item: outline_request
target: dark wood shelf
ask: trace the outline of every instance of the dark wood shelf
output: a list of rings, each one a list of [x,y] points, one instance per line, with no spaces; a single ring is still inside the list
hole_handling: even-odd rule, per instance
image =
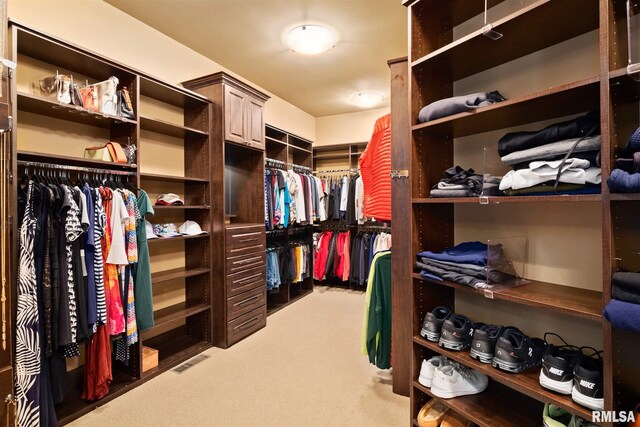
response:
[[[328,154],[314,155],[314,160],[333,159],[340,159],[347,158],[352,154],[348,153],[343,153],[341,154]]]
[[[94,168],[120,170],[129,170],[129,171],[137,169],[137,164],[121,163],[93,160],[76,157],[53,154],[18,150],[17,154],[19,160],[31,161],[34,162],[53,163],[76,166]]]
[[[527,284],[518,287],[498,289],[492,291],[475,289],[471,287],[447,281],[440,282],[421,277],[419,273],[413,273],[413,278],[433,285],[440,285],[471,293],[491,299],[508,301],[522,305],[535,307],[597,322],[602,322],[602,293],[595,291],[538,281],[532,280]]]
[[[211,343],[188,336],[185,327],[180,327],[169,331],[149,339],[143,339],[143,345],[158,350],[158,356],[159,362],[158,366],[143,373],[142,376],[145,381],[184,362],[211,347]]]
[[[539,378],[540,368],[534,368],[519,374],[515,374],[503,371],[493,367],[491,364],[485,364],[475,360],[470,356],[468,351],[452,351],[442,348],[436,343],[431,342],[419,336],[415,336],[413,340],[416,343],[436,353],[441,354],[468,367],[475,369],[489,376],[491,379],[541,402],[548,402],[553,403],[562,408],[585,419],[591,419],[591,410],[574,403],[570,396],[561,395],[544,388],[539,384]],[[540,413],[535,420],[539,422]]]
[[[284,141],[274,138],[267,136],[265,136],[265,140],[268,142],[276,143],[285,146],[289,145]]]
[[[640,201],[640,193],[610,193],[609,197],[611,201]]]
[[[177,320],[186,318],[205,311],[210,310],[211,306],[207,304],[200,304],[188,305],[185,301],[156,311],[154,311],[154,317],[155,325],[149,329],[150,332],[156,330],[169,323]]]
[[[211,235],[208,233],[204,233],[206,234],[194,235],[183,235],[169,238],[165,238],[161,237],[156,239],[152,239],[148,240],[148,243],[154,245],[161,243],[159,242],[176,241],[181,241],[195,239],[207,238]]]
[[[428,198],[412,198],[412,204],[490,204],[513,203],[538,203],[561,202],[600,202],[602,198],[601,194],[594,194],[592,195],[567,195],[537,196],[533,195],[529,196],[497,196],[483,197],[488,203],[482,203],[479,197],[436,198],[426,197]]]
[[[159,205],[155,205],[153,206],[154,210],[197,210],[195,209],[201,210],[210,209],[210,205],[187,205],[171,206]]]
[[[70,105],[61,104],[57,102],[38,96],[22,92],[17,92],[17,98],[18,110],[63,120],[70,121],[86,125],[103,128],[110,128],[115,124],[126,124],[134,127],[137,123],[137,121],[109,115],[87,110],[83,108]]]
[[[162,102],[182,108],[184,108],[190,104],[197,103],[203,105],[208,104],[208,99],[200,94],[191,91],[182,87],[161,82],[150,77],[140,76],[140,95],[158,100]]]
[[[599,24],[599,11],[597,2],[585,2],[581,0],[570,0],[560,1],[539,0],[534,3],[492,23],[493,29],[505,35],[500,40],[493,40],[483,35],[480,29],[420,58],[415,58],[411,65],[415,72],[419,70],[427,75],[436,70],[444,72],[455,80],[461,79],[559,43],[596,29]],[[567,20],[567,15],[572,18]]]
[[[189,277],[204,274],[210,273],[210,268],[197,268],[189,269],[182,267],[163,271],[152,273],[152,283],[155,284],[176,279]]]
[[[185,177],[170,175],[159,174],[147,173],[140,173],[140,178],[146,180],[163,181],[184,182],[203,183],[207,183],[210,181],[205,178],[189,177]]]
[[[312,154],[312,150],[310,149],[306,149],[293,145],[289,144],[288,147],[294,150],[295,150],[307,153]]]
[[[166,135],[178,138],[185,138],[189,135],[194,135],[203,137],[208,136],[208,132],[203,131],[196,129],[153,118],[140,115],[141,129]]]
[[[550,88],[514,98],[469,112],[461,113],[413,126],[412,130],[438,136],[449,136],[455,138],[486,132],[492,130],[511,127],[589,111],[599,108],[599,76],[590,78]]]
[[[69,387],[69,391],[62,403],[55,405],[56,413],[59,425],[64,425],[92,411],[97,407],[103,405],[126,392],[128,388],[134,387],[140,383],[138,379],[116,369],[112,371],[113,379],[109,386],[109,393],[103,398],[99,400],[90,402],[82,399],[81,396],[84,385],[84,366],[80,367],[68,372],[67,376],[67,380]]]
[[[451,11],[452,25],[454,27],[470,19],[484,11],[484,2],[473,2],[471,3],[467,0],[449,0],[450,6],[448,6]],[[438,4],[439,0],[403,0],[402,2],[403,6],[424,7],[428,10]],[[489,0],[487,5],[489,9],[504,1],[505,0]]]
[[[486,390],[479,394],[463,396],[450,399],[440,399],[434,396],[431,390],[414,381],[413,388],[423,393],[437,399],[449,408],[482,427],[537,427],[541,424],[542,404],[533,404],[525,398],[514,396],[514,392],[496,383],[490,383]]]

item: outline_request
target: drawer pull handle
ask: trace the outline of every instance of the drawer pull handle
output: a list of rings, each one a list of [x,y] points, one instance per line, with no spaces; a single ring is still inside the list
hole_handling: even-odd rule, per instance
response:
[[[253,262],[256,260],[261,259],[261,257],[259,256],[257,257],[249,258],[244,260],[238,261],[233,262],[232,264],[236,265],[237,264],[241,265]]]
[[[239,239],[238,242],[240,243],[253,242],[258,240],[258,238],[248,238],[246,239]]]
[[[241,283],[252,280],[253,279],[262,275],[262,273],[259,273],[245,278],[234,280],[233,283]]]
[[[233,305],[234,307],[238,306],[242,306],[247,304],[253,301],[253,300],[257,300],[260,296],[261,295],[256,295],[254,296],[249,298],[243,301],[236,303]]]
[[[259,321],[259,317],[255,317],[235,327],[234,330],[237,329],[244,329],[258,322]]]
[[[261,244],[257,245],[251,246],[250,247],[238,248],[229,250],[229,252],[235,252],[246,251],[249,249],[262,249],[264,246]]]
[[[240,238],[248,236],[258,236],[262,234],[262,232],[252,232],[250,233],[233,234],[232,237],[234,238]]]

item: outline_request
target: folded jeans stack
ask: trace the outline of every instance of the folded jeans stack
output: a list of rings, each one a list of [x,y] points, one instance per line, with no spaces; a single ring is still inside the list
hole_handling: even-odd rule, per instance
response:
[[[497,91],[483,92],[443,99],[433,102],[422,108],[417,119],[422,123],[460,113],[474,110],[478,108],[491,105],[495,103],[505,101],[505,98]]]
[[[617,153],[616,164],[617,168],[613,169],[610,176],[607,181],[610,191],[614,193],[633,193],[640,192],[640,127],[632,135],[624,149]]]
[[[599,111],[594,111],[575,119],[551,125],[539,131],[508,133],[498,142],[498,151],[503,163],[515,169],[505,175],[499,187],[507,195],[584,194],[600,193],[599,185],[601,181],[600,158]]]
[[[440,252],[425,251],[418,254],[418,260],[415,265],[421,269],[420,275],[425,278],[438,281],[445,280],[475,288],[491,288],[499,284],[503,284],[518,277],[513,265],[506,257],[501,245],[490,245],[480,242],[465,242]]]
[[[615,272],[612,278],[612,299],[605,308],[604,315],[615,328],[634,331],[640,334],[640,273],[624,272]]]

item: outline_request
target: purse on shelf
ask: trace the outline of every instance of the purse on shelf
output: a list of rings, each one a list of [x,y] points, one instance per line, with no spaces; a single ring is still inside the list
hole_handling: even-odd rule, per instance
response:
[[[97,90],[95,86],[91,85],[90,86],[86,86],[80,89],[80,93],[82,100],[84,108],[88,110],[95,111],[99,111],[97,97]]]
[[[122,147],[119,143],[115,142],[109,142],[103,146],[90,147],[85,149],[85,153],[84,157],[88,159],[121,163],[127,163],[127,158],[124,151]]]
[[[100,102],[100,111],[105,114],[117,116],[118,112],[118,105],[117,86],[119,82],[118,78],[112,75],[108,80],[94,84],[97,88]]]
[[[56,100],[62,104],[71,104],[71,77],[66,75],[58,75],[57,82],[57,93]]]
[[[120,116],[128,119],[135,120],[135,115],[130,95],[128,89],[124,87],[118,91],[118,100],[119,110]]]
[[[71,104],[76,106],[83,107],[84,107],[83,97],[82,96],[78,84],[73,82],[73,78],[71,75],[70,84],[70,96]]]

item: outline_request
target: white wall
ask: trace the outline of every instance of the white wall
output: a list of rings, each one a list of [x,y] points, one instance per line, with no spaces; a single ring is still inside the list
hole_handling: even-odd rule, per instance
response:
[[[108,4],[100,0],[8,0],[8,12],[10,18],[35,29],[83,47],[166,81],[176,83],[220,71],[224,71],[239,77],[222,66]],[[271,93],[272,99],[267,102],[265,116],[266,122],[308,139],[315,140],[315,118]],[[247,81],[247,83],[269,94],[269,92]]]
[[[348,143],[366,142],[370,140],[374,125],[376,120],[390,112],[390,107],[345,114],[320,117],[316,118],[316,136],[315,145],[350,144]]]

